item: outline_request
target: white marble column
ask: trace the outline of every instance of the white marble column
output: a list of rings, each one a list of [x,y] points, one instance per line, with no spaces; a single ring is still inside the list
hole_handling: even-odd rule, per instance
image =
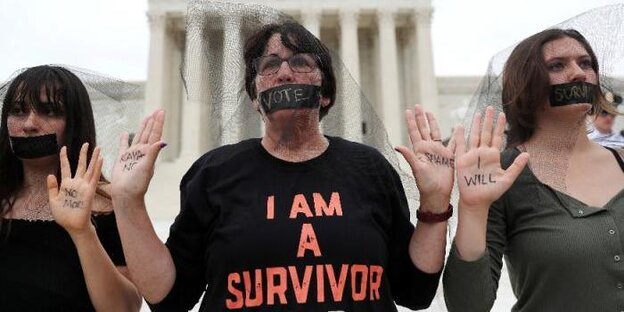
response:
[[[303,26],[315,36],[320,39],[320,26],[322,14],[322,10],[320,8],[312,7],[310,8],[303,8],[302,16],[303,22]]]
[[[179,29],[174,29],[172,35],[169,57],[169,65],[168,73],[170,90],[165,103],[162,104],[166,111],[166,118],[168,122],[165,122],[164,128],[163,139],[168,143],[168,147],[160,152],[160,156],[161,160],[166,161],[173,161],[179,157],[181,144],[182,125],[180,124],[183,102],[186,97],[186,92],[181,78],[180,71],[184,57],[185,45],[185,34]]]
[[[167,91],[167,83],[170,79],[167,74],[169,73],[168,68],[168,59],[167,55],[171,45],[169,42],[167,16],[162,12],[149,12],[148,19],[150,30],[150,39],[149,60],[148,73],[145,98],[144,112],[148,113],[157,108],[164,108],[165,95]]]
[[[425,109],[434,113],[436,117],[441,118],[438,100],[438,90],[436,78],[434,71],[433,62],[431,31],[431,26],[432,8],[420,8],[415,10],[412,16],[412,21],[414,25],[415,45],[415,52],[414,61],[415,66],[413,86],[418,92],[417,97],[413,100],[423,105]]]
[[[170,21],[165,13],[161,12],[149,12],[148,19],[150,30],[150,42],[148,76],[145,93],[145,101],[143,111],[143,115],[150,113],[157,108],[161,108],[166,110],[168,114],[168,119],[176,115],[176,110],[179,108],[174,106],[179,100],[179,89],[173,86],[178,80],[174,73],[174,63],[177,64],[174,59],[176,46],[172,30],[170,25]],[[171,161],[177,158],[179,125],[176,123],[166,123],[163,136],[163,139],[171,144],[171,147],[163,151],[160,160]]]
[[[211,93],[208,74],[209,70],[207,54],[208,52],[208,47],[206,42],[198,38],[203,38],[206,36],[187,36],[185,56],[186,60],[185,72],[187,89],[188,95],[183,103],[182,116],[180,123],[182,130],[181,158],[186,161],[196,159],[204,152],[214,144],[212,141],[214,124],[212,121],[212,114],[210,113]],[[188,34],[192,34],[197,35],[202,33],[201,25],[193,24],[187,30]]]
[[[240,119],[242,112],[240,108],[241,103],[238,97],[242,86],[243,76],[243,57],[241,37],[240,38],[241,17],[230,16],[226,16],[224,27],[222,84],[221,119],[221,127],[222,133],[221,140],[221,144],[230,144],[239,142],[241,139],[241,128]]]
[[[343,101],[349,101],[349,108],[351,109],[342,109],[344,127],[343,132],[346,139],[358,142],[362,142],[362,121],[360,89],[360,67],[358,37],[358,24],[359,12],[354,9],[344,8],[339,10],[340,31],[340,40],[341,58],[348,72],[342,73],[343,85],[342,95],[350,94],[356,96],[353,98],[343,96]],[[348,103],[344,103],[345,108]]]
[[[380,68],[378,80],[380,86],[382,107],[381,111],[382,119],[392,145],[402,144],[401,122],[403,122],[403,116],[399,94],[400,90],[399,85],[397,43],[395,27],[395,12],[390,9],[381,8],[378,12],[379,43],[380,53]]]

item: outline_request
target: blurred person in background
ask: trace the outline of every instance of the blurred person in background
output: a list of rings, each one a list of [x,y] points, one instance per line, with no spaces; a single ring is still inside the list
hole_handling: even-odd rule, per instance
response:
[[[601,145],[608,147],[619,149],[624,148],[624,136],[621,131],[614,131],[614,126],[617,115],[612,112],[604,110],[600,110],[595,116],[591,116],[593,126],[588,135],[589,139]],[[621,97],[610,92],[606,92],[605,96],[608,101],[615,104],[622,101]],[[615,111],[617,111],[617,107],[615,107]]]

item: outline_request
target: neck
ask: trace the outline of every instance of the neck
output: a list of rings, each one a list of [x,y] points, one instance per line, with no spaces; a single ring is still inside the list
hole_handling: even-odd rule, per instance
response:
[[[49,174],[55,175],[57,170],[57,162],[49,162],[27,161],[23,161],[24,185],[24,190],[35,190],[42,189],[47,190],[47,184],[46,179]]]
[[[560,153],[574,153],[588,151],[593,145],[587,136],[586,117],[585,111],[574,114],[572,113],[551,114],[539,119],[537,128],[532,136],[525,144],[531,146],[536,147],[540,150],[555,154]]]
[[[24,181],[22,187],[16,197],[15,205],[9,212],[7,216],[11,218],[34,220],[52,220],[53,218],[48,203],[47,176],[56,174],[58,158],[50,157],[50,159],[45,159],[27,160],[22,162],[23,166]]]
[[[297,162],[311,159],[318,156],[326,150],[328,143],[324,136],[320,132],[319,125],[318,114],[294,114],[289,118],[282,120],[268,116],[265,120],[265,133],[261,142],[264,148],[271,154],[276,157],[284,160]]]

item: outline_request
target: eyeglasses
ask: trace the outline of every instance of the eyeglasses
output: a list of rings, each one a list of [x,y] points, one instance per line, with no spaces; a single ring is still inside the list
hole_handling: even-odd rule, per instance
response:
[[[262,76],[268,76],[277,73],[283,62],[286,61],[293,72],[302,73],[309,73],[318,68],[317,59],[318,61],[318,56],[312,53],[297,53],[287,59],[283,59],[276,55],[269,55],[256,58],[253,63],[254,68],[257,73]]]

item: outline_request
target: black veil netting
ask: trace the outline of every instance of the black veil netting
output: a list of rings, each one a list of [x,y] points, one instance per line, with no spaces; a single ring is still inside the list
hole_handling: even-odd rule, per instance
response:
[[[137,85],[88,70],[66,65],[48,65],[51,66],[62,67],[70,71],[80,79],[86,88],[90,99],[94,116],[97,145],[101,147],[104,160],[102,174],[109,179],[117,155],[120,135],[124,132],[132,133],[136,128],[141,117],[143,108],[141,104],[142,94],[142,89]],[[9,87],[15,78],[29,68],[25,68],[15,71],[0,87],[0,109],[3,104],[4,98]]]

